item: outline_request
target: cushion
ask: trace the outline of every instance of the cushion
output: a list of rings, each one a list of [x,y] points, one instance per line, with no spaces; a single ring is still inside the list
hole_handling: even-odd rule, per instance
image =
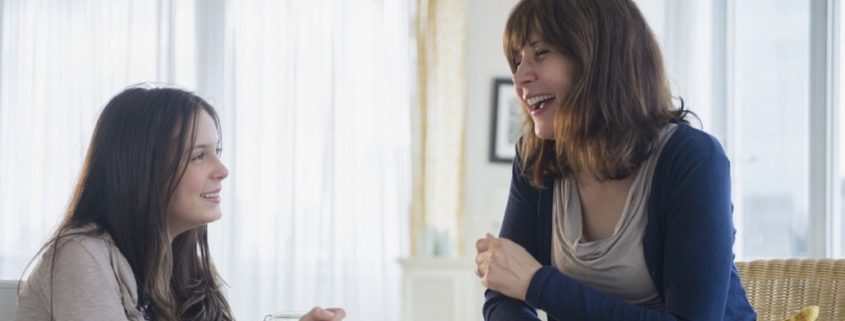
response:
[[[819,311],[819,306],[808,306],[803,308],[797,313],[784,320],[787,321],[814,321],[818,317]]]

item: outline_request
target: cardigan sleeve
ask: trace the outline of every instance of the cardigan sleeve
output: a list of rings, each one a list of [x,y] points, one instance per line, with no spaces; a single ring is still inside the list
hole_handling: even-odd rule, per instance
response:
[[[88,239],[89,242],[76,240],[68,241],[56,251],[53,280],[52,298],[53,302],[53,313],[57,320],[79,321],[114,320],[128,320],[127,314],[122,303],[118,282],[114,275],[105,245],[97,244],[100,240]],[[89,248],[92,244],[97,248]]]
[[[517,155],[513,163],[511,184],[503,222],[499,236],[513,241],[523,247],[536,258],[540,257],[538,253],[537,216],[537,205],[538,193],[537,189],[531,186],[527,178],[523,175],[517,149]],[[484,319],[488,321],[530,321],[539,320],[535,309],[521,300],[514,299],[492,290],[487,290],[485,294],[486,299],[483,308]]]
[[[712,137],[704,133],[699,133],[682,144],[675,155],[678,165],[671,167],[665,182],[663,197],[659,203],[665,212],[665,239],[663,269],[663,292],[665,296],[665,308],[683,320],[718,320],[724,318],[730,284],[730,276],[733,266],[733,252],[734,232],[732,218],[730,164],[719,143]]]
[[[561,273],[547,262],[532,278],[523,304],[512,299],[508,301],[488,292],[485,313],[486,320],[505,320],[509,317],[499,318],[499,312],[490,308],[494,306],[502,310],[502,316],[530,310],[529,307],[542,309],[554,320],[720,320],[724,318],[732,260],[733,229],[731,219],[729,163],[720,146],[706,134],[680,142],[681,146],[664,160],[668,170],[660,171],[666,184],[659,190],[651,190],[662,194],[650,199],[662,202],[656,208],[664,212],[665,222],[650,222],[650,224],[664,224],[660,229],[664,236],[663,248],[652,248],[653,251],[661,251],[663,257],[661,278],[664,310],[655,310],[631,304],[593,289]],[[525,247],[537,258],[535,238],[531,239],[532,227],[538,221],[530,206],[511,206],[512,203],[521,204],[519,184],[513,183],[502,231],[503,237],[508,237]],[[662,246],[658,244],[644,244],[644,246]]]

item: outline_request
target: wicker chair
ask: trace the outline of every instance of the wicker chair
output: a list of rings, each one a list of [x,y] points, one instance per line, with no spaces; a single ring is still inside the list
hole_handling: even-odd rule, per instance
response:
[[[789,259],[787,260],[763,260],[747,262],[736,262],[737,267],[748,298],[758,315],[758,321],[781,321],[806,306],[815,305],[820,306],[819,315],[817,321],[838,321],[845,320],[845,259]]]

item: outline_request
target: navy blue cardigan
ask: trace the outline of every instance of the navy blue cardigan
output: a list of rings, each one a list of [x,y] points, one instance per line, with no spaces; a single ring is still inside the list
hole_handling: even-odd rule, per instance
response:
[[[519,156],[514,162],[510,192],[500,236],[514,241],[522,246],[544,266],[532,277],[524,302],[487,289],[483,311],[485,320],[492,321],[538,320],[534,308],[544,309],[551,320],[756,320],[756,315],[748,302],[733,261],[732,247],[734,239],[730,185],[729,161],[717,140],[704,132],[685,125],[680,125],[661,152],[654,173],[648,207],[648,221],[643,241],[645,259],[654,284],[662,299],[664,310],[655,310],[635,305],[599,292],[559,272],[550,264],[553,189],[549,180],[545,189],[535,189],[521,172]]]

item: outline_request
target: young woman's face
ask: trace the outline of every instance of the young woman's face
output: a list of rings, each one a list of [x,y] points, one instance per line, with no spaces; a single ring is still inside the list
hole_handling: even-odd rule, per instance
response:
[[[575,81],[577,64],[571,59],[544,42],[539,35],[533,33],[524,47],[514,54],[517,66],[516,71],[513,76],[517,95],[524,103],[523,104],[533,121],[535,134],[542,139],[554,140],[554,117],[557,110],[569,93]]]
[[[228,170],[222,163],[220,159],[220,140],[218,132],[212,117],[203,109],[197,117],[196,134],[196,140],[190,151],[187,167],[172,196],[167,208],[168,226],[171,237],[175,237],[179,234],[193,228],[216,220],[221,217],[220,200],[221,183],[228,175]]]

